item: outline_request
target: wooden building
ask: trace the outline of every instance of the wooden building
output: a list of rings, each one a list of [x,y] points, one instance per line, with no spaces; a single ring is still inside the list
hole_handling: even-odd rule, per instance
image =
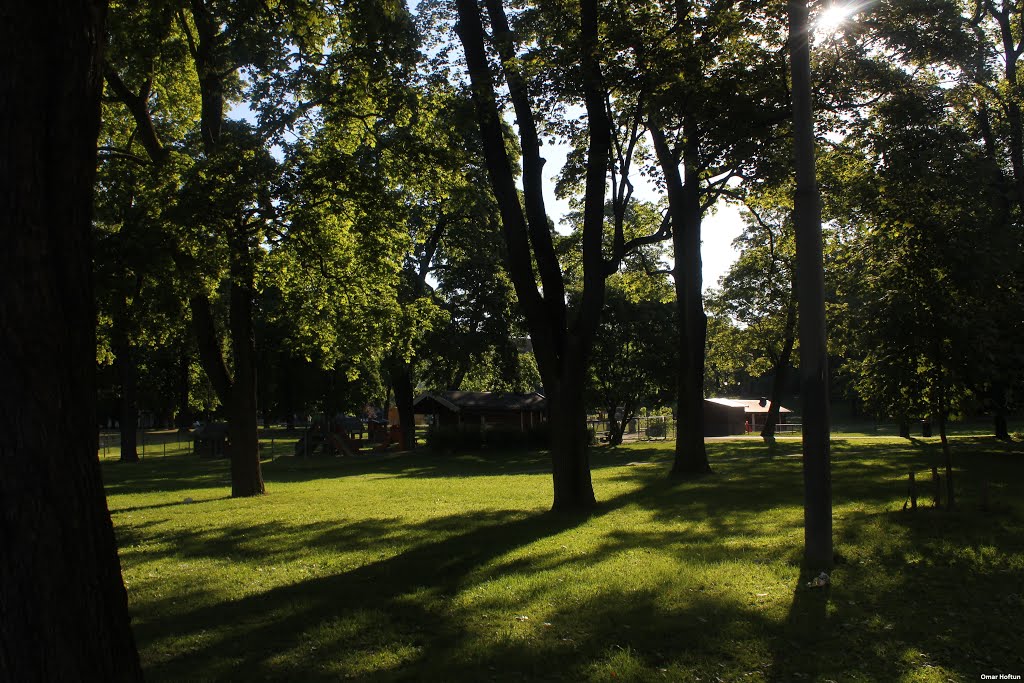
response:
[[[764,426],[771,403],[763,399],[737,399],[709,398],[704,401],[705,436],[723,436],[743,434],[749,432],[758,433]],[[785,424],[787,415],[791,413],[790,409],[780,406],[779,413],[779,424]]]
[[[430,416],[432,424],[442,429],[486,429],[491,428],[526,431],[539,425],[546,420],[546,398],[537,392],[526,394],[456,391],[420,395],[414,402],[414,411],[418,414]]]

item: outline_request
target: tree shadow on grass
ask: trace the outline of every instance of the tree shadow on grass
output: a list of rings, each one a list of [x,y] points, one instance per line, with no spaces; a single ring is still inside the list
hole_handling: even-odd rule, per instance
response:
[[[654,675],[660,668],[692,665],[679,642],[721,640],[711,648],[722,658],[743,660],[744,655],[731,647],[738,640],[759,640],[769,621],[750,606],[699,590],[666,601],[667,588],[598,588],[573,599],[578,586],[537,584],[538,596],[527,591],[508,601],[499,590],[473,600],[474,588],[506,580],[515,588],[516,578],[568,567],[570,576],[638,546],[639,539],[618,533],[583,556],[560,550],[531,553],[529,559],[502,556],[537,541],[569,531],[589,519],[618,511],[647,495],[642,488],[601,505],[593,515],[525,514],[508,511],[450,516],[401,530],[422,541],[398,554],[371,563],[231,601],[189,607],[179,602],[157,606],[164,614],[139,620],[135,631],[147,655],[147,674],[151,679],[238,678],[309,680],[351,677],[370,680],[578,680],[616,671],[616,651],[635,652],[635,665]],[[302,538],[296,545],[265,549],[259,557],[266,562],[285,562],[304,542],[321,547],[350,547],[394,531],[383,521],[367,521],[331,529],[321,525],[310,531],[262,528],[272,546],[291,536]],[[227,532],[216,538],[183,534],[166,540],[180,558],[244,557],[255,550],[245,540],[251,533]],[[654,547],[675,543],[681,554],[708,542],[702,531],[682,539],[667,533],[641,539]],[[519,616],[520,602],[544,611]],[[703,558],[715,563],[728,554]]]
[[[720,477],[681,484],[667,481],[657,466],[666,451],[656,448],[630,461],[652,463],[609,474],[608,480],[633,487],[601,504],[592,516],[571,516],[502,510],[451,515],[411,525],[387,518],[309,525],[270,522],[240,529],[186,530],[161,536],[169,554],[179,560],[241,559],[262,564],[294,563],[306,546],[330,549],[365,548],[377,559],[221,603],[212,597],[148,603],[136,629],[151,678],[336,680],[345,676],[369,680],[483,680],[684,679],[694,671],[735,681],[744,673],[773,680],[889,680],[934,664],[953,677],[977,679],[979,672],[1020,670],[1024,664],[1017,653],[1023,551],[1016,507],[990,527],[966,508],[954,514],[920,509],[917,514],[893,512],[890,506],[908,467],[927,461],[928,454],[912,444],[865,460],[863,447],[838,448],[834,472],[837,495],[863,501],[866,512],[847,513],[837,522],[837,547],[855,549],[835,571],[833,588],[812,591],[804,587],[810,576],[799,576],[786,613],[763,614],[758,606],[713,593],[681,596],[673,585],[639,590],[607,585],[575,598],[574,586],[535,587],[505,601],[495,584],[515,591],[520,579],[561,569],[582,577],[591,565],[649,547],[714,565],[739,562],[753,566],[768,553],[796,553],[798,541],[767,550],[756,543],[763,521],[776,508],[800,509],[800,459],[756,459],[745,450],[723,452]],[[662,523],[683,519],[702,524],[648,532],[613,531],[582,555],[545,546],[521,557],[515,550],[571,530],[590,519],[634,507]],[[1005,480],[1010,462],[997,450],[966,463],[972,468],[992,468]],[[799,519],[789,515],[774,531],[799,534]],[[516,599],[541,611],[519,615]],[[141,530],[127,542],[146,540]]]

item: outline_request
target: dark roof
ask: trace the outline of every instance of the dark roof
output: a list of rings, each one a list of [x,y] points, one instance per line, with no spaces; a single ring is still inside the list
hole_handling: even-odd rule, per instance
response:
[[[430,412],[431,404],[438,404],[454,412],[460,412],[464,410],[515,411],[538,411],[546,409],[546,398],[542,395],[535,392],[527,394],[459,391],[447,391],[430,394],[424,394],[418,397],[414,403],[417,412]]]

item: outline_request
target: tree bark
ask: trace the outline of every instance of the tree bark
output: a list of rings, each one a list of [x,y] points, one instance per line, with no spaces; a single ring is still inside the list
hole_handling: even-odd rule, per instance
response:
[[[0,45],[4,74],[0,81],[0,217],[5,245],[0,261],[0,356],[5,372],[4,391],[0,393],[0,547],[5,555],[0,568],[0,679],[12,681],[53,680],[141,681],[141,671],[129,622],[127,601],[97,456],[95,353],[96,340],[91,255],[91,212],[101,85],[101,47],[106,3],[98,0],[43,0],[34,4],[15,3],[5,7],[0,25]]]
[[[775,364],[769,411],[768,411],[765,424],[761,432],[761,437],[768,443],[774,443],[780,411],[781,395],[785,382],[788,378],[788,370],[795,342],[796,324],[796,305],[794,292],[787,308],[787,316],[784,341],[782,350]]]
[[[415,415],[414,408],[415,392],[412,380],[412,373],[408,363],[402,359],[396,357],[391,364],[390,372],[392,389],[394,394],[402,437],[402,442],[401,446],[403,450],[413,450],[415,446]]]
[[[586,413],[582,392],[577,390],[572,378],[567,376],[563,379],[559,388],[554,391],[548,391],[553,476],[554,494],[553,509],[564,511],[592,508],[596,501],[593,489],[589,464],[589,439],[586,427]]]
[[[128,335],[129,305],[126,297],[119,297],[112,332],[112,348],[115,358],[115,363],[120,389],[119,410],[120,462],[138,462],[137,435],[139,418],[137,398],[137,385],[138,369],[137,358]]]
[[[253,317],[253,303],[255,294],[254,277],[248,242],[243,228],[237,226],[232,252],[229,321],[234,372],[228,399],[232,497],[258,496],[265,493],[259,454],[256,379],[256,359]]]
[[[506,261],[530,334],[548,402],[552,434],[551,445],[555,510],[591,509],[595,501],[589,467],[586,416],[582,396],[586,369],[604,298],[605,265],[602,253],[605,193],[611,137],[597,62],[598,18],[596,0],[580,0],[580,48],[583,97],[588,113],[588,152],[583,227],[583,289],[580,306],[570,326],[565,296],[565,286],[553,244],[543,200],[543,157],[524,76],[520,72],[501,0],[487,0],[494,42],[501,58],[502,73],[515,109],[523,157],[523,205],[517,188],[511,162],[507,154],[494,82],[484,46],[485,33],[476,1],[456,0],[459,21],[456,30],[463,45],[491,185],[500,210],[507,249]]]
[[[188,429],[191,423],[189,399],[190,390],[189,371],[190,359],[183,349],[179,358],[178,377],[178,408],[176,422],[176,426],[180,432]]]
[[[683,176],[679,172],[679,159],[670,147],[662,129],[652,121],[650,128],[655,149],[666,183],[673,232],[674,278],[679,318],[677,393],[677,431],[675,455],[671,476],[692,476],[711,472],[704,443],[703,393],[707,320],[703,307],[700,238],[703,212],[700,199],[697,133],[693,123],[684,123]]]
[[[805,563],[812,568],[830,568],[833,560],[830,454],[830,421],[824,292],[823,255],[820,197],[816,179],[808,10],[805,0],[788,0],[789,32],[792,81],[794,151],[796,186],[794,201],[794,220],[796,236],[796,268],[799,321],[801,394],[803,417],[803,443]]]
[[[120,440],[120,462],[139,462],[139,456],[137,450],[137,436],[139,417],[137,397],[137,388],[138,368],[136,358],[126,338],[118,344],[118,349],[115,353],[116,362],[121,393],[120,398],[120,418],[119,422]],[[122,336],[116,325],[114,335]]]

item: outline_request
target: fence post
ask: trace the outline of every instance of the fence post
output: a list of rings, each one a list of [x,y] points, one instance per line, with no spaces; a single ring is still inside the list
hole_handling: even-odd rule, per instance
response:
[[[933,503],[935,507],[941,507],[941,492],[942,488],[941,483],[941,479],[936,466],[932,466],[932,478],[934,487],[933,496]]]

